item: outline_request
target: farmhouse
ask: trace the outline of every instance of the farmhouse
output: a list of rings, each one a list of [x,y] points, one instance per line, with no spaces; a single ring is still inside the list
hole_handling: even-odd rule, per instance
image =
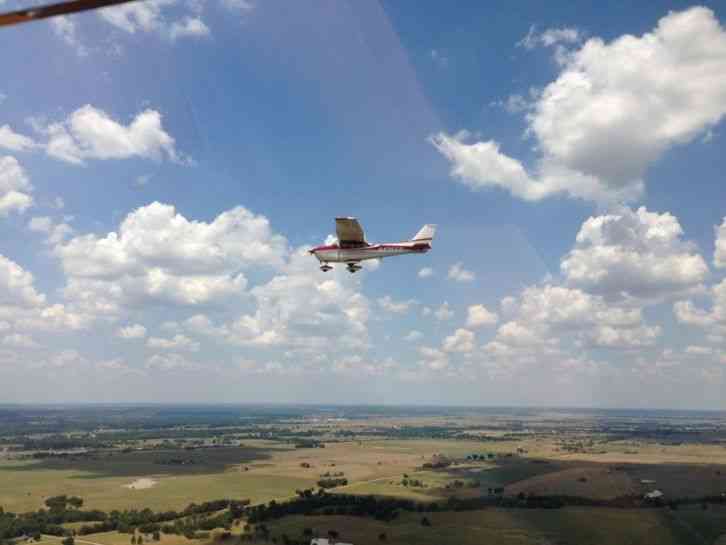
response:
[[[655,490],[646,494],[645,495],[645,499],[650,500],[656,500],[662,498],[664,494],[659,490]]]

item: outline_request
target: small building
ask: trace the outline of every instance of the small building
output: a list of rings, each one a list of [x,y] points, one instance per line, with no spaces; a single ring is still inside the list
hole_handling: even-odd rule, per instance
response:
[[[641,484],[646,485],[652,485],[656,484],[656,481],[651,479],[641,479],[640,482]]]
[[[654,490],[644,495],[645,499],[649,500],[653,500],[662,499],[664,495],[660,490]]]
[[[327,538],[313,538],[310,543],[310,545],[351,545],[353,544],[334,541],[332,541]]]

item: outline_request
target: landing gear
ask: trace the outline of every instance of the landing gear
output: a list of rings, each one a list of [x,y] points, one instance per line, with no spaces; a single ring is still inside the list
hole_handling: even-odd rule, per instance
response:
[[[355,263],[347,263],[347,270],[352,274],[362,269],[362,266]]]
[[[333,267],[329,265],[326,263],[325,263],[320,266],[321,271],[326,272],[330,271]]]

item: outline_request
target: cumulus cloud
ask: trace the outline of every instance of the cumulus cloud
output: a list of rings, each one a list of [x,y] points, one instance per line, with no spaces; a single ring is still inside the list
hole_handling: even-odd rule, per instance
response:
[[[222,0],[221,5],[225,8],[230,11],[243,12],[241,13],[249,12],[254,9],[255,6],[254,3],[249,0]]]
[[[689,142],[717,124],[726,113],[726,80],[720,75],[726,71],[726,34],[711,10],[700,6],[679,12],[672,12],[661,19],[655,29],[641,36],[624,35],[609,43],[594,37],[561,59],[562,69],[556,80],[546,86],[527,119],[527,134],[533,136],[541,153],[534,168],[529,171],[520,161],[501,152],[495,140],[467,143],[467,134],[449,135],[441,132],[430,140],[452,164],[452,176],[473,188],[500,187],[523,199],[536,200],[562,193],[578,198],[607,202],[634,200],[641,196],[645,187],[643,178],[648,167],[671,147]],[[561,40],[565,34],[558,33],[547,40]]]
[[[498,319],[497,313],[489,311],[484,305],[479,304],[468,306],[466,326],[470,328],[477,328],[490,325],[497,323]]]
[[[119,328],[116,333],[117,336],[124,339],[137,339],[144,338],[146,334],[147,330],[143,325],[139,324],[134,324]]]
[[[3,345],[15,348],[22,348],[26,349],[37,348],[40,346],[35,342],[30,335],[18,333],[9,335],[5,336],[2,340]]]
[[[465,353],[472,352],[475,347],[475,334],[467,329],[459,328],[451,335],[446,337],[442,343],[442,347],[445,352],[456,352]]]
[[[433,371],[440,371],[446,369],[449,365],[449,359],[447,354],[438,349],[427,347],[419,347],[419,353],[422,358],[421,365],[426,368]]]
[[[0,126],[0,148],[4,148],[13,151],[29,151],[36,147],[36,145],[33,139],[15,132],[9,125],[5,124],[5,125]]]
[[[679,301],[675,303],[673,308],[677,321],[681,323],[704,328],[711,334],[709,336],[712,342],[723,343],[726,338],[726,278],[710,288],[707,293],[710,305],[710,309],[706,309],[695,305],[692,301],[688,300]]]
[[[185,17],[183,20],[177,21],[171,24],[169,31],[169,35],[172,40],[174,40],[185,37],[202,37],[209,36],[210,30],[204,22],[199,17]]]
[[[147,359],[145,365],[147,369],[165,372],[192,371],[196,371],[201,369],[200,365],[179,354],[171,353],[173,354],[156,354]]]
[[[708,266],[692,245],[682,239],[683,231],[677,218],[669,213],[650,212],[642,207],[634,211],[623,207],[619,212],[589,218],[582,226],[576,238],[575,246],[561,262],[561,270],[568,284],[611,299],[624,298],[656,298],[687,293],[700,289],[708,273]]]
[[[73,311],[62,304],[47,304],[45,294],[38,292],[34,285],[34,278],[32,274],[13,261],[0,254],[0,321],[5,329],[12,327],[18,330],[75,330],[87,327],[90,322],[90,317]]]
[[[417,330],[411,330],[403,339],[410,342],[414,342],[419,340],[423,338],[424,336],[422,332]]]
[[[448,278],[457,282],[472,282],[475,278],[475,274],[471,271],[465,269],[462,262],[457,262],[449,268],[448,274]]]
[[[50,19],[51,26],[54,32],[58,37],[75,50],[78,56],[83,57],[88,55],[88,50],[80,41],[78,37],[77,24],[71,17],[65,16],[57,16]]]
[[[162,15],[162,8],[175,4],[175,0],[148,0],[144,2],[134,2],[106,8],[97,11],[99,17],[121,30],[133,34],[137,32],[150,32],[155,31],[164,32],[166,28],[166,23]]]
[[[715,248],[713,260],[714,266],[718,268],[726,268],[726,218],[725,216],[720,226],[715,227]]]
[[[379,306],[384,310],[391,313],[402,314],[408,311],[412,305],[416,304],[416,300],[398,301],[393,299],[388,295],[385,296],[377,300]]]
[[[434,272],[435,271],[431,268],[429,267],[425,267],[421,269],[417,273],[419,278],[427,278],[433,276]]]
[[[149,337],[146,344],[149,348],[176,351],[189,351],[194,352],[198,351],[200,346],[199,343],[182,334],[178,334],[171,338]]]
[[[14,262],[4,256],[0,255],[0,305],[13,306],[39,306],[45,303],[45,296],[37,292],[34,286],[34,279],[32,274],[24,269]]]
[[[222,213],[209,223],[189,220],[177,212],[173,206],[155,202],[129,213],[117,231],[102,237],[92,234],[77,236],[55,247],[55,251],[69,280],[65,289],[66,297],[82,305],[91,312],[115,313],[120,306],[156,303],[191,306],[224,302],[238,297],[245,291],[247,281],[241,270],[254,266],[275,268],[283,265],[288,250],[285,238],[273,233],[266,218],[254,214],[242,207],[237,207]]]
[[[635,328],[617,328],[609,326],[599,326],[591,333],[590,338],[595,346],[614,348],[637,348],[645,346],[652,346],[661,334],[662,330],[660,326],[653,326],[651,327],[643,325]]]
[[[368,333],[367,324],[370,313],[370,302],[360,291],[359,280],[341,269],[337,269],[322,277],[317,265],[307,253],[307,248],[298,248],[292,254],[289,260],[271,280],[256,286],[250,292],[256,304],[253,312],[241,314],[233,320],[217,325],[204,315],[194,316],[185,323],[188,330],[197,334],[208,336],[226,344],[257,347],[287,347],[301,353],[321,355],[368,349]]]
[[[175,140],[162,128],[162,116],[158,111],[150,109],[141,112],[127,125],[116,121],[105,112],[90,105],[85,105],[70,114],[66,120],[44,126],[36,121],[36,129],[48,138],[45,149],[49,156],[74,164],[83,164],[88,159],[125,159],[135,157],[157,160],[165,158],[175,161],[181,160],[175,148]]]
[[[72,227],[65,222],[55,223],[53,219],[47,216],[35,216],[29,221],[28,226],[29,230],[46,234],[46,243],[52,245],[58,244],[72,235],[74,231]]]
[[[33,199],[31,193],[33,189],[23,168],[14,157],[10,156],[0,157],[0,217],[5,217],[11,212],[23,213],[29,207],[33,204]]]
[[[529,29],[527,35],[516,44],[527,49],[533,49],[540,46],[550,47],[559,43],[563,43],[570,44],[578,42],[582,39],[582,32],[575,28],[568,27],[556,28],[548,28],[541,32],[538,31],[535,25],[531,25]]]
[[[454,311],[450,309],[449,303],[445,301],[437,310],[433,312],[433,313],[437,320],[442,321],[446,321],[451,319],[454,315]]]

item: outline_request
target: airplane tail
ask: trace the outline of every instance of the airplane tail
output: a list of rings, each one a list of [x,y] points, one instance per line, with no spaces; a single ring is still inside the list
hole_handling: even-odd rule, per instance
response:
[[[436,229],[436,225],[430,224],[425,224],[411,240],[413,242],[425,242],[431,245]]]

